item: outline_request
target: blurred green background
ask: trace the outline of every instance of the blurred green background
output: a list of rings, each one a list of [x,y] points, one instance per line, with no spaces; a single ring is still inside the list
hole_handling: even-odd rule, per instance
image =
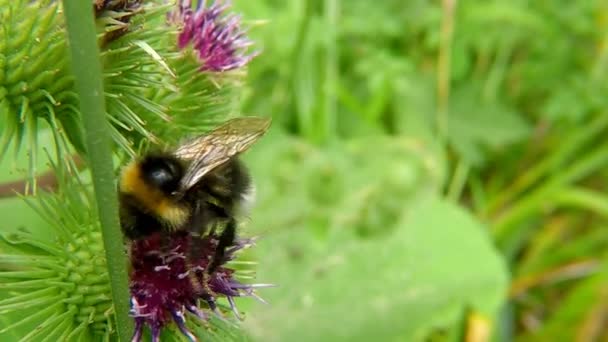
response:
[[[273,115],[274,131],[247,155],[261,198],[248,228],[263,235],[256,250],[260,260],[258,280],[279,284],[279,288],[262,292],[271,305],[255,305],[245,321],[253,335],[265,341],[366,341],[457,340],[482,341],[488,329],[497,341],[597,341],[607,339],[608,301],[606,263],[608,198],[605,193],[608,159],[608,128],[606,75],[608,64],[608,5],[603,1],[466,1],[336,0],[254,1],[234,1],[245,18],[266,20],[250,31],[264,53],[251,63],[242,112],[255,115]]]
[[[605,193],[608,161],[608,128],[606,76],[608,69],[608,3],[601,1],[382,0],[373,2],[368,0],[234,0],[235,7],[252,27],[249,34],[263,52],[250,65],[240,106],[245,115],[273,116],[273,130],[245,155],[258,189],[258,203],[242,234],[261,236],[253,252],[259,264],[255,282],[278,284],[277,288],[260,290],[269,306],[243,298],[238,306],[246,312],[245,327],[255,341],[601,341],[608,339],[608,274],[606,269],[608,197]],[[0,210],[6,227],[36,227],[41,222],[18,198],[1,199]],[[1,182],[17,178],[17,170],[2,167]]]

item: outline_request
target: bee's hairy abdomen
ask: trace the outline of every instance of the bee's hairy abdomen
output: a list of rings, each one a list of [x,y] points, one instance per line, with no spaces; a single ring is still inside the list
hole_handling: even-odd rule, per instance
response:
[[[205,179],[206,183],[206,191],[227,211],[232,215],[234,207],[240,204],[251,190],[251,180],[248,172],[244,165],[236,158],[234,158],[216,170]]]
[[[248,197],[252,191],[252,181],[248,171],[244,164],[235,158],[231,162],[230,173],[231,185],[230,185],[233,190],[231,196],[232,194],[232,201],[238,204]]]
[[[119,198],[120,202],[120,224],[124,234],[128,239],[133,240],[147,236],[163,229],[163,223],[159,219],[139,208],[140,204],[138,204],[136,199],[131,195],[121,194]]]
[[[237,158],[232,158],[231,160],[215,169],[200,180],[198,184],[189,191],[186,195],[186,202],[190,203],[194,203],[191,217],[189,221],[186,225],[192,231],[199,234],[205,233],[225,224],[228,220],[235,219],[240,213],[241,206],[246,199],[251,190],[251,182],[247,171]]]

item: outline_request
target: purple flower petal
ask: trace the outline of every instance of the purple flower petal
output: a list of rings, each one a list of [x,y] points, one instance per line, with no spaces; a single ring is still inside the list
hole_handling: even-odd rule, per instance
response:
[[[216,303],[218,297],[226,297],[236,317],[241,319],[233,297],[249,296],[261,300],[254,292],[254,288],[270,287],[270,284],[242,284],[234,278],[235,271],[222,262],[213,273],[207,274],[207,268],[215,253],[219,238],[219,234],[213,231],[202,237],[181,231],[168,236],[158,233],[140,240],[133,241],[130,246],[131,266],[130,280],[131,300],[130,315],[135,318],[136,330],[132,341],[141,341],[143,326],[151,327],[153,338],[158,339],[162,328],[174,321],[182,334],[192,340],[196,338],[185,326],[184,310],[189,311],[202,320],[207,320],[207,315],[199,308],[197,303],[202,300],[206,303],[208,308],[223,320],[225,320]],[[254,239],[240,239],[226,250],[226,262],[235,258],[235,252],[252,245]]]
[[[229,296],[228,295],[227,299],[234,314],[237,319],[242,320],[242,319],[234,301],[233,297]]]
[[[186,305],[186,309],[197,317],[202,320],[208,320],[208,316],[201,310],[195,305],[189,304],[191,305]]]
[[[189,331],[185,325],[185,319],[184,315],[182,311],[174,311],[171,313],[174,321],[178,327],[178,328],[183,335],[189,338],[189,340],[193,342],[197,342],[198,341],[196,337]]]
[[[152,342],[160,342],[160,337],[161,327],[159,326],[154,326],[152,329]]]
[[[132,336],[131,342],[140,342],[141,340],[142,335],[143,331],[143,321],[139,319],[136,319],[135,322],[136,322],[135,325],[133,337]]]
[[[196,9],[192,9],[191,0],[179,0],[176,10],[168,15],[169,21],[182,27],[176,43],[181,50],[191,44],[202,64],[201,71],[221,72],[243,67],[259,53],[257,52],[247,53],[247,48],[253,44],[246,36],[246,32],[240,28],[241,17],[231,13],[224,14],[230,7],[230,2],[215,1],[208,7],[206,1],[198,0]]]

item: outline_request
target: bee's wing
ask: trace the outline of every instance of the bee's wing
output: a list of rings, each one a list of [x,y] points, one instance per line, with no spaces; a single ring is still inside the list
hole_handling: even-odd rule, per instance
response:
[[[215,168],[223,164],[236,155],[246,150],[262,136],[269,128],[271,120],[267,118],[251,117],[234,118],[228,121],[206,134],[198,137],[180,146],[174,153],[177,158],[183,159],[189,161],[189,165],[180,183],[180,191],[184,192],[193,186],[206,174]]]

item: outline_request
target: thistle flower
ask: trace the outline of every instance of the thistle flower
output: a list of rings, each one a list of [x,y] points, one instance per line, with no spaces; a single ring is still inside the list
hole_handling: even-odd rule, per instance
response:
[[[46,339],[62,341],[78,339],[99,340],[110,340],[115,333],[114,316],[109,279],[99,222],[96,213],[90,209],[95,203],[89,190],[77,177],[72,176],[67,180],[59,182],[58,192],[39,196],[37,200],[27,199],[28,203],[48,225],[42,228],[0,234],[0,323],[0,339],[10,333],[15,338],[25,341]],[[150,326],[154,339],[158,340],[162,328],[174,321],[181,332],[192,340],[197,340],[186,324],[187,311],[195,318],[187,323],[194,328],[207,323],[206,307],[221,318],[221,309],[231,309],[238,318],[240,316],[234,302],[235,297],[248,296],[264,301],[255,294],[254,289],[270,286],[266,284],[245,284],[236,279],[247,277],[248,269],[234,270],[235,265],[247,265],[252,262],[234,260],[238,252],[253,245],[255,239],[240,239],[227,249],[224,261],[211,275],[204,272],[218,243],[218,236],[212,233],[201,237],[195,237],[188,233],[178,232],[169,237],[157,235],[132,243],[130,247],[131,265],[130,284],[132,308],[131,313],[136,323],[136,331],[133,340],[139,342],[145,325]],[[235,334],[237,329],[218,334],[220,340],[226,340],[226,334]],[[229,305],[225,307],[219,303],[223,297]],[[199,299],[206,303],[204,308],[199,307]],[[214,321],[212,327],[221,329]],[[213,332],[200,332],[212,336]]]
[[[179,0],[175,11],[169,14],[169,21],[180,26],[181,31],[178,37],[178,48],[183,49],[191,44],[202,63],[201,70],[205,71],[220,72],[239,68],[244,66],[258,54],[257,52],[246,54],[247,48],[253,44],[246,36],[245,31],[240,28],[240,17],[234,14],[223,14],[230,6],[229,2],[215,1],[208,7],[206,0],[199,0],[194,11],[190,0]]]
[[[190,313],[201,322],[206,322],[208,318],[205,312],[200,309],[198,304],[201,299],[209,309],[221,317],[217,302],[219,298],[225,298],[234,314],[239,319],[239,314],[234,302],[234,297],[249,296],[264,301],[255,294],[254,289],[270,285],[264,284],[244,284],[235,279],[235,270],[226,265],[226,262],[233,260],[237,252],[252,245],[254,239],[241,239],[227,249],[225,261],[213,272],[207,275],[206,269],[215,252],[219,237],[216,233],[210,233],[202,237],[194,236],[187,232],[177,232],[168,237],[157,234],[133,242],[130,248],[131,265],[130,284],[132,308],[131,313],[135,320],[135,332],[132,341],[141,341],[144,325],[150,327],[153,341],[159,341],[161,330],[171,321],[175,322],[181,333],[191,340],[196,340],[195,336],[186,326],[186,313]]]

